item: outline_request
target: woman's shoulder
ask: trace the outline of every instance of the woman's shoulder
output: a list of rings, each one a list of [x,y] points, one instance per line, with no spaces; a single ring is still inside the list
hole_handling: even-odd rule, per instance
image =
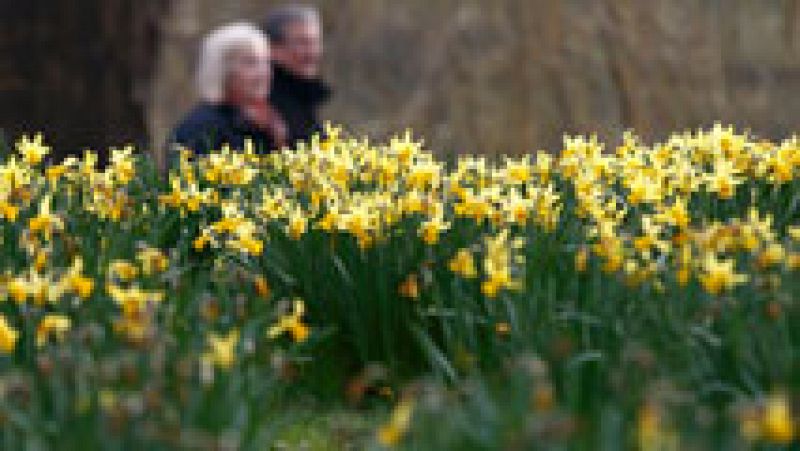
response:
[[[206,103],[200,103],[190,110],[179,124],[177,129],[188,129],[205,128],[209,126],[221,126],[228,122],[230,116],[225,106]]]
[[[193,149],[196,153],[204,153],[213,148],[229,137],[231,125],[231,117],[225,106],[205,103],[201,103],[195,106],[183,119],[173,131],[170,142],[176,144]]]

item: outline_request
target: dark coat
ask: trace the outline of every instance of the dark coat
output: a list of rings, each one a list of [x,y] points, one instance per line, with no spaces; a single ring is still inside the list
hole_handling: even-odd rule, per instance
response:
[[[175,129],[170,138],[170,145],[178,144],[190,149],[197,154],[206,154],[214,150],[219,150],[223,144],[228,144],[231,148],[240,150],[244,147],[245,139],[250,138],[253,142],[255,149],[258,153],[267,153],[275,149],[274,141],[270,135],[250,124],[236,107],[224,104],[201,103],[192,110]]]
[[[318,79],[306,79],[296,76],[280,65],[274,63],[272,86],[270,97],[270,103],[285,120],[288,131],[288,141],[292,144],[298,141],[308,141],[314,134],[323,132],[323,128],[317,116],[318,109],[330,98],[331,90],[324,82]]]

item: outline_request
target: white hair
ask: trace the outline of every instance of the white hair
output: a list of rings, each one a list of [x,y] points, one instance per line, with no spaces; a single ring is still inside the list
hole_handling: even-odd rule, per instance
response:
[[[203,40],[201,45],[196,78],[198,92],[201,99],[207,102],[218,103],[224,100],[226,80],[229,74],[228,61],[230,53],[235,50],[250,48],[259,49],[265,47],[268,52],[268,37],[256,26],[246,22],[238,22],[222,26],[209,33]]]

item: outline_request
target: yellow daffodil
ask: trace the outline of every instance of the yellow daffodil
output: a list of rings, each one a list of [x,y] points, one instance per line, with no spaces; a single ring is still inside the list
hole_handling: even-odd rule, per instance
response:
[[[144,290],[135,285],[128,288],[123,288],[113,284],[109,284],[106,289],[109,295],[120,307],[126,317],[131,317],[138,316],[150,306],[159,303],[163,300],[164,296],[162,292],[150,290]]]
[[[192,245],[193,248],[198,251],[201,251],[207,247],[212,241],[209,235],[204,233],[194,239]]]
[[[757,257],[757,266],[763,269],[780,264],[784,261],[786,254],[785,248],[779,243],[769,243]]]
[[[28,290],[27,283],[24,279],[19,277],[15,277],[8,282],[6,287],[9,295],[13,301],[19,304],[23,304],[28,298]]]
[[[475,262],[471,252],[467,249],[460,249],[453,258],[449,261],[448,266],[451,271],[465,278],[470,279],[476,278],[478,274]]]
[[[8,354],[14,351],[17,342],[19,338],[19,331],[12,327],[4,316],[0,316],[0,353]]]
[[[0,201],[0,217],[1,217],[10,222],[15,222],[18,216],[19,212],[19,208],[16,206],[5,201]]]
[[[127,185],[135,177],[135,161],[133,157],[133,146],[128,146],[122,149],[111,149],[110,154],[110,163],[108,171],[116,182],[121,185]]]
[[[117,279],[121,281],[130,281],[134,279],[138,276],[139,270],[135,264],[125,260],[114,260],[109,265],[109,276]]]
[[[776,393],[769,396],[766,403],[765,410],[762,422],[762,434],[767,441],[778,444],[786,445],[791,443],[794,439],[796,434],[795,421],[792,415],[789,401],[785,395],[781,393]]]
[[[404,398],[396,405],[388,422],[378,429],[377,436],[379,443],[387,447],[393,447],[398,445],[410,427],[414,408],[414,401],[408,398]]]
[[[165,271],[168,267],[169,263],[169,259],[164,254],[161,250],[149,247],[145,247],[137,253],[136,258],[139,262],[142,269],[142,273],[146,276],[148,276]]]
[[[734,196],[736,187],[744,181],[739,175],[740,171],[734,167],[732,162],[725,160],[718,160],[715,165],[715,171],[707,176],[707,184],[709,191],[718,194],[723,199],[729,199]]]
[[[309,326],[302,322],[302,318],[305,312],[305,305],[301,299],[297,298],[293,302],[293,311],[289,314],[284,315],[279,319],[278,323],[271,326],[268,330],[267,335],[271,338],[276,338],[285,333],[289,333],[294,341],[299,343],[305,341],[311,332]]]
[[[520,289],[522,284],[511,276],[512,254],[512,250],[519,247],[520,243],[511,242],[508,238],[508,230],[504,230],[496,236],[486,238],[486,255],[484,259],[484,268],[487,278],[481,283],[481,289],[484,295],[490,298],[496,297],[501,289]]]
[[[668,224],[679,228],[684,229],[689,226],[690,218],[685,201],[680,198],[676,198],[673,204],[663,210],[660,217],[662,219]]]
[[[58,341],[63,340],[64,336],[71,326],[71,319],[65,316],[58,314],[46,314],[41,320],[36,328],[35,339],[37,346],[43,346],[49,337],[54,336]]]
[[[85,299],[90,297],[94,288],[94,280],[83,275],[82,276],[83,264],[82,258],[78,257],[74,261],[72,266],[64,277],[64,281],[70,290],[77,294],[80,298]]]
[[[424,242],[429,245],[436,244],[439,240],[440,233],[450,228],[450,224],[442,220],[441,216],[437,216],[422,223],[419,232]]]
[[[286,231],[288,236],[295,240],[299,239],[306,231],[308,222],[306,217],[304,215],[300,210],[296,210],[289,218],[289,222],[286,227]]]
[[[235,349],[239,339],[239,331],[235,329],[224,335],[218,335],[212,332],[208,336],[208,346],[209,350],[202,356],[212,362],[218,367],[224,369],[228,369],[234,364],[236,355]]]
[[[44,141],[43,134],[35,134],[31,140],[24,134],[16,144],[17,151],[24,162],[29,165],[34,166],[39,164],[50,151],[50,147],[44,145],[43,139]]]
[[[62,219],[50,212],[51,196],[49,195],[44,195],[40,203],[38,215],[30,219],[29,222],[28,227],[31,233],[40,233],[45,240],[48,240],[53,232],[62,230],[64,227],[64,223]]]
[[[672,450],[676,451],[679,450],[677,434],[666,425],[662,409],[651,402],[646,402],[639,410],[637,421],[638,450],[647,451]]]
[[[712,295],[716,295],[723,291],[744,283],[748,280],[748,276],[743,274],[734,273],[734,266],[735,262],[732,260],[721,260],[713,253],[708,253],[703,262],[702,271],[699,277],[700,282],[704,289]]]
[[[792,239],[796,241],[800,241],[800,226],[791,226],[787,228],[787,233]]]

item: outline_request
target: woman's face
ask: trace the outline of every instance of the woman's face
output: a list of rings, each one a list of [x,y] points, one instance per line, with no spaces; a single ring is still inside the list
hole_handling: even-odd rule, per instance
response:
[[[250,46],[234,50],[229,55],[229,73],[226,84],[228,100],[235,104],[248,104],[266,99],[269,93],[271,82],[271,71],[269,50],[266,44],[262,46]]]

